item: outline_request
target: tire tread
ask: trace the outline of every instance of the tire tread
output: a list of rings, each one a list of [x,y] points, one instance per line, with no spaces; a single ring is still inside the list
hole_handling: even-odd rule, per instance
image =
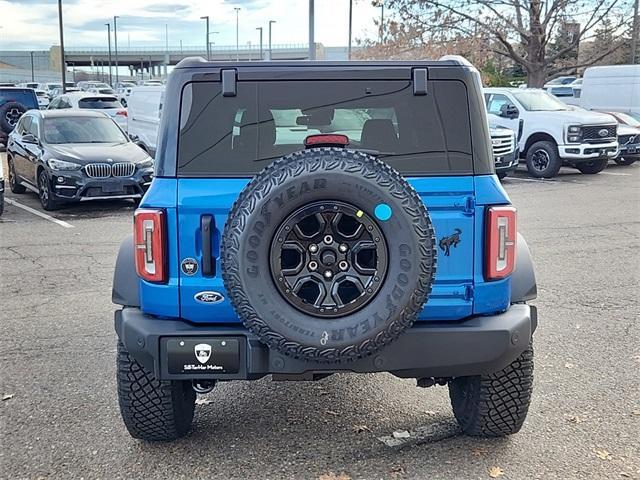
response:
[[[533,383],[533,348],[531,344],[516,360],[500,371],[487,375],[472,377],[462,377],[452,380],[449,385],[450,398],[455,416],[464,433],[471,436],[492,437],[499,437],[517,433],[521,428],[526,417],[531,399]]]
[[[125,424],[130,434],[135,438],[150,441],[171,441],[186,435],[190,429],[194,412],[196,395],[191,386],[179,381],[159,381],[130,355],[119,340],[117,350],[117,387],[120,410]]]

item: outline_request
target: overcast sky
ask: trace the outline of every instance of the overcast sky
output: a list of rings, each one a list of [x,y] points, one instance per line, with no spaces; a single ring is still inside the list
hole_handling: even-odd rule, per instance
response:
[[[249,41],[256,46],[260,41],[256,27],[264,26],[264,42],[266,46],[268,20],[276,20],[272,40],[273,44],[292,43],[308,43],[308,0],[102,0],[63,0],[63,9],[65,29],[65,46],[106,46],[106,22],[112,21],[113,15],[118,15],[118,46],[161,46],[165,44],[165,25],[168,24],[170,45],[179,45],[181,39],[184,45],[204,45],[205,23],[200,17],[210,15],[210,30],[221,32],[211,35],[211,41],[218,45],[235,45],[235,7],[240,7],[239,20],[240,44],[246,45]],[[24,50],[47,49],[58,42],[57,0],[0,0],[0,50]],[[348,12],[349,0],[316,0],[316,41],[329,46],[345,46],[348,41]],[[354,0],[353,29],[354,45],[357,38],[374,37],[377,31],[372,19],[380,15],[380,9],[372,7],[370,0]]]

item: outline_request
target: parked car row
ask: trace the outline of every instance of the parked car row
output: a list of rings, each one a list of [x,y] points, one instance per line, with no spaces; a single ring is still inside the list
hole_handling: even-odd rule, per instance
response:
[[[640,140],[640,130],[636,124],[626,124],[621,126],[621,120],[610,112],[602,113],[567,105],[543,89],[499,88],[486,88],[485,93],[485,101],[490,123],[509,128],[516,133],[518,154],[525,163],[529,174],[538,178],[550,178],[556,176],[562,166],[574,167],[584,174],[594,174],[604,170],[611,158],[623,164],[633,163],[640,154],[637,144]]]
[[[101,82],[80,82],[63,94],[61,84],[25,84],[21,87],[0,87],[0,144],[10,143],[8,181],[13,192],[36,190],[45,209],[52,209],[66,201],[100,198],[140,198],[150,181],[165,87],[160,81],[146,81],[139,85],[129,82],[119,82],[114,89]],[[484,92],[496,173],[501,180],[523,162],[532,176],[542,178],[554,177],[562,166],[574,167],[586,175],[601,172],[611,158],[621,165],[629,165],[640,158],[640,121],[618,104],[597,113],[563,103],[548,91],[581,79],[563,77],[546,85],[544,89],[510,88],[487,88]],[[286,122],[292,119],[275,118],[276,135],[292,134],[306,136],[312,131],[297,123],[300,112],[295,113],[292,126]],[[353,140],[350,124],[365,121],[358,118],[339,118],[339,112],[332,122]],[[60,126],[59,137],[51,130]],[[98,127],[114,123],[120,127]],[[364,112],[376,116],[381,112]]]

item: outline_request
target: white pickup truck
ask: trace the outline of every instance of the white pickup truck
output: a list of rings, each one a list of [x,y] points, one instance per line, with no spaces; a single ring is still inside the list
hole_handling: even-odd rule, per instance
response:
[[[617,122],[611,115],[582,110],[574,110],[543,90],[537,89],[495,88],[486,88],[484,91],[489,121],[499,123],[517,132],[518,144],[521,158],[526,159],[527,169],[532,176],[540,178],[550,178],[556,176],[563,165],[573,167],[586,174],[597,174],[606,167],[608,160],[618,155]]]

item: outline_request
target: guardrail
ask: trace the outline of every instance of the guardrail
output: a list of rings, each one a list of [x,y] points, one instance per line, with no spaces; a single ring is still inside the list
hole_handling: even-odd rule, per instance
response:
[[[118,45],[118,54],[134,54],[143,53],[147,54],[152,53],[159,54],[182,54],[192,52],[206,52],[206,48],[204,45],[198,46],[172,46],[168,47],[164,46],[123,47]],[[99,55],[108,54],[108,49],[104,47],[65,47],[65,53],[70,54],[101,54]],[[272,44],[272,51],[303,50],[308,49],[308,44]],[[211,45],[210,47],[211,51],[220,51],[225,52],[227,51],[236,52],[236,45]],[[258,44],[242,44],[238,46],[237,50],[242,51],[255,51],[260,49]],[[268,46],[263,44],[263,51],[268,51]],[[112,54],[116,51],[112,45]]]

